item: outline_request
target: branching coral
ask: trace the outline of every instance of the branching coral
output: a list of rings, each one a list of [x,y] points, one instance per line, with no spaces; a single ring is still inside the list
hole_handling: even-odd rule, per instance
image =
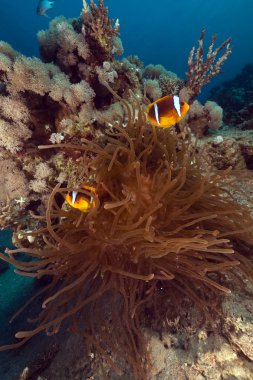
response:
[[[205,33],[204,27],[201,32],[199,40],[197,49],[194,47],[191,49],[188,60],[188,71],[187,75],[186,86],[191,92],[191,97],[197,96],[200,92],[203,86],[207,84],[210,80],[220,72],[222,66],[232,51],[230,46],[231,38],[229,38],[220,45],[214,50],[214,44],[216,40],[216,35],[212,36],[212,39],[208,49],[206,59],[204,59],[204,55],[203,44]],[[219,59],[217,56],[220,52],[223,52]]]
[[[147,125],[145,114],[137,100],[133,106],[122,100],[127,113],[126,126],[120,118],[99,142],[82,139],[82,144],[60,144],[39,147],[49,155],[57,149],[83,152],[83,166],[79,175],[80,183],[91,183],[97,187],[96,207],[87,215],[61,205],[67,192],[74,188],[56,185],[51,194],[41,228],[32,232],[36,239],[43,237],[45,248],[19,248],[0,255],[2,259],[14,265],[18,274],[39,278],[48,275],[52,281],[40,292],[44,297],[37,327],[29,331],[19,331],[15,337],[22,340],[1,350],[19,346],[44,329],[50,336],[58,331],[63,321],[67,320],[73,330],[85,337],[87,345],[91,347],[117,371],[116,357],[122,357],[129,364],[136,378],[146,380],[149,358],[142,332],[142,313],[147,305],[165,319],[167,310],[172,301],[177,307],[186,296],[199,307],[208,321],[212,321],[212,316],[219,294],[231,292],[226,284],[226,274],[236,277],[236,270],[253,281],[253,266],[248,257],[247,246],[253,243],[252,233],[253,221],[249,209],[235,201],[233,195],[235,177],[227,170],[218,172],[208,167],[207,163],[193,144],[188,129],[178,136],[174,130],[158,130]],[[13,255],[18,252],[24,252],[35,259],[29,262],[17,261]]]
[[[89,7],[85,1],[82,16],[84,20],[85,27],[83,32],[88,39],[90,45],[93,52],[99,59],[108,60],[112,59],[113,52],[114,42],[119,32],[119,27],[118,20],[113,27],[112,22],[108,16],[108,8],[104,6],[104,0],[99,0],[98,6],[91,0]],[[92,47],[96,46],[95,52]]]

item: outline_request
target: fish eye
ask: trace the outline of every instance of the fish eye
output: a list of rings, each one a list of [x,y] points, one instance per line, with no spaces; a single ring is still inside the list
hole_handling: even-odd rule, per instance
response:
[[[180,106],[183,106],[184,104],[184,102],[180,101]]]

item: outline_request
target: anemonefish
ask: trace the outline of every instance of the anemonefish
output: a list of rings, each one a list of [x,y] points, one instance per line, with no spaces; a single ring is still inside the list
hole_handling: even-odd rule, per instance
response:
[[[37,8],[37,14],[41,16],[45,16],[48,17],[47,13],[46,12],[53,7],[54,3],[54,0],[39,0]]]
[[[167,128],[172,126],[179,122],[186,114],[189,109],[189,105],[184,101],[180,100],[179,96],[173,95],[170,95],[163,97],[148,105],[147,115],[150,122],[154,126]]]
[[[84,185],[80,187],[85,190],[90,194],[88,195],[83,193],[79,191],[72,191],[68,193],[67,194],[65,198],[66,202],[72,207],[77,209],[85,213],[90,211],[90,210],[96,206],[96,198],[97,196],[95,187],[93,187]]]

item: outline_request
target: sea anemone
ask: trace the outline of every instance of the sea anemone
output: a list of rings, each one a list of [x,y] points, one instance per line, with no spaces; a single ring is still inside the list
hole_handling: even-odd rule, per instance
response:
[[[121,99],[126,110],[125,119],[120,116],[113,126],[107,127],[103,138],[97,141],[82,140],[80,145],[65,143],[39,147],[49,154],[56,149],[81,151],[83,158],[83,169],[79,176],[81,185],[78,189],[57,184],[50,195],[45,217],[33,215],[45,225],[29,234],[44,240],[43,246],[34,248],[19,247],[0,256],[4,260],[14,265],[18,274],[38,278],[48,275],[51,280],[39,293],[44,299],[37,321],[37,327],[28,331],[19,331],[16,335],[20,342],[5,346],[1,350],[20,346],[43,329],[49,335],[59,332],[61,324],[66,323],[83,336],[87,344],[117,371],[118,365],[116,358],[121,358],[132,368],[133,376],[139,379],[146,379],[150,361],[142,329],[142,318],[146,307],[167,310],[172,303],[180,308],[180,303],[186,297],[200,309],[207,321],[212,322],[212,310],[221,293],[229,293],[227,276],[238,279],[237,272],[251,280],[253,276],[253,267],[248,255],[248,247],[253,244],[252,230],[253,226],[250,209],[235,199],[236,178],[231,169],[218,171],[210,167],[203,154],[196,146],[187,127],[179,133],[172,129],[157,129],[148,124],[145,112],[137,100],[131,105]],[[97,195],[95,206],[88,214],[69,207],[63,202],[67,193],[73,190],[87,193],[81,186],[85,183],[96,187]],[[35,259],[22,262],[14,258],[17,252],[23,252]]]

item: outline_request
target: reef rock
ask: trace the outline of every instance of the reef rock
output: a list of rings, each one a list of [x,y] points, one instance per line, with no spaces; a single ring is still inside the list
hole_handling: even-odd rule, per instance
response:
[[[216,87],[211,90],[210,98],[215,101],[223,108],[224,112],[224,122],[229,125],[235,127],[246,129],[253,129],[253,64],[248,64],[242,69],[241,73],[237,75],[234,79],[227,81]]]

